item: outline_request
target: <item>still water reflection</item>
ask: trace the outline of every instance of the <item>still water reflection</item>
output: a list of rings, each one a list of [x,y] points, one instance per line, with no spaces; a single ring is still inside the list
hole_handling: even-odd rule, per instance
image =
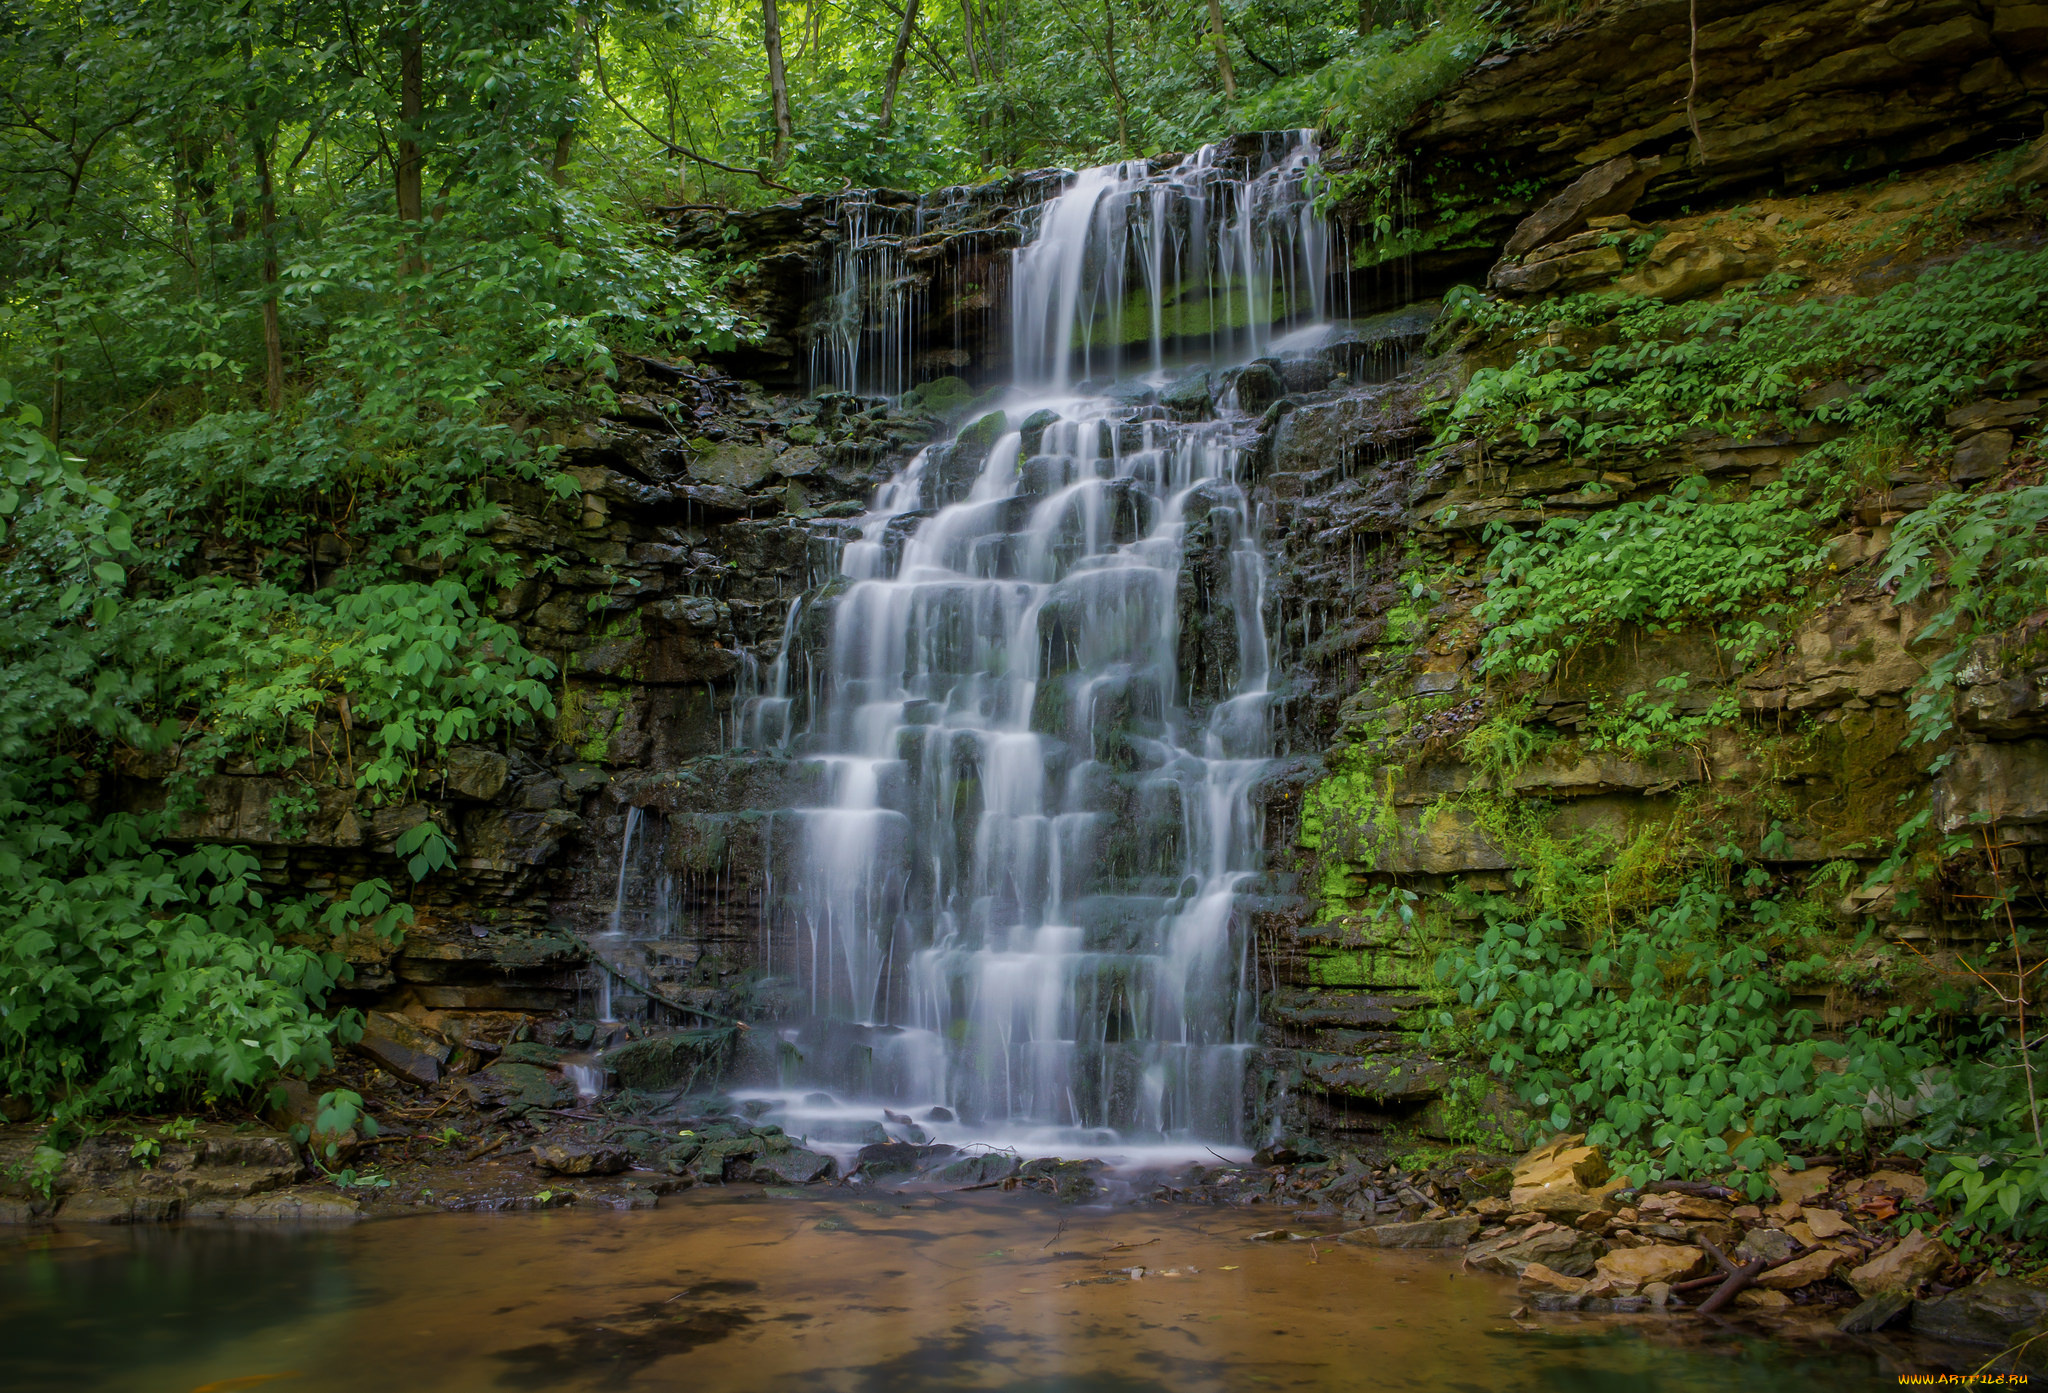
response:
[[[1703,1333],[1696,1317],[1516,1322],[1512,1283],[1463,1273],[1444,1256],[1375,1252],[1330,1243],[1248,1242],[1267,1215],[1148,1208],[1076,1210],[985,1196],[819,1201],[710,1193],[675,1197],[654,1212],[428,1217],[329,1230],[76,1230],[0,1238],[0,1387],[30,1390],[413,1390],[1012,1390],[1016,1393],[1185,1393],[1236,1389],[1745,1390],[1869,1388],[1896,1377],[1878,1350],[1818,1333],[1772,1341],[1735,1325]]]

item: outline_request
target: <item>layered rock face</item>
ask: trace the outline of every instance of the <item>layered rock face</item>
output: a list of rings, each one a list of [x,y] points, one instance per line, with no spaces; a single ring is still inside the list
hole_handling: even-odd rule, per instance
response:
[[[1487,59],[1402,134],[1411,215],[1429,230],[1414,266],[1423,282],[1475,278],[1521,219],[1555,188],[1623,155],[1649,167],[1642,209],[1659,217],[1726,204],[1760,193],[1794,194],[1862,182],[1886,171],[1964,157],[2038,132],[2048,101],[2048,15],[2040,5],[1944,0],[1757,4],[1754,0],[1657,0],[1602,6],[1553,36]]]

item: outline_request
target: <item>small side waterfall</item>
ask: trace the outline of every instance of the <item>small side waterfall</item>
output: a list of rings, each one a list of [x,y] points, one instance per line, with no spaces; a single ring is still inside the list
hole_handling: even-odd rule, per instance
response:
[[[1324,318],[1331,252],[1306,184],[1317,150],[1298,132],[1249,159],[1208,149],[1163,169],[1142,160],[1085,171],[1034,212],[1011,274],[1013,386],[955,440],[922,451],[882,488],[843,554],[825,652],[815,654],[808,731],[791,730],[788,641],[744,719],[743,739],[813,763],[825,793],[815,806],[787,810],[763,947],[775,971],[795,971],[806,1015],[782,1027],[782,1086],[769,1116],[819,1142],[873,1140],[877,1104],[916,1113],[921,1135],[1033,1149],[1241,1146],[1248,1140],[1247,1061],[1258,1026],[1255,947],[1238,900],[1260,868],[1261,825],[1253,793],[1272,751],[1264,559],[1242,472],[1252,425],[1221,367],[1264,355],[1284,329]],[[834,282],[847,307],[837,338],[823,339],[813,377],[899,383],[889,328],[860,317],[867,252],[849,235]]]

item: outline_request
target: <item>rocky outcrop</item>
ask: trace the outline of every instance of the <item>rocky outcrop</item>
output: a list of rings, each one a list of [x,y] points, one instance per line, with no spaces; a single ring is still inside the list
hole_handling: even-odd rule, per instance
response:
[[[1489,263],[1518,221],[1565,186],[1637,161],[1621,190],[1646,170],[1638,206],[1655,216],[1733,201],[1757,191],[1802,191],[1865,181],[1875,172],[1962,157],[2039,131],[2048,100],[2048,28],[2039,5],[1984,0],[1823,0],[1817,4],[1731,0],[1619,0],[1483,62],[1400,135],[1416,189],[1430,188],[1422,215],[1452,231],[1426,240],[1415,267],[1425,279],[1472,277]],[[1564,224],[1541,241],[1568,234]]]

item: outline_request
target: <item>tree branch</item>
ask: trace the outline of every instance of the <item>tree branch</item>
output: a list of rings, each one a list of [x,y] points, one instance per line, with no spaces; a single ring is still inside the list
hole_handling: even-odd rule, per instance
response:
[[[734,166],[703,155],[671,140],[646,125],[610,92],[603,59],[599,55],[595,65],[598,74],[600,90],[608,101],[633,125],[661,145],[666,153],[681,156],[724,171],[755,178],[764,185],[800,196],[802,191],[774,179],[762,169]]]

